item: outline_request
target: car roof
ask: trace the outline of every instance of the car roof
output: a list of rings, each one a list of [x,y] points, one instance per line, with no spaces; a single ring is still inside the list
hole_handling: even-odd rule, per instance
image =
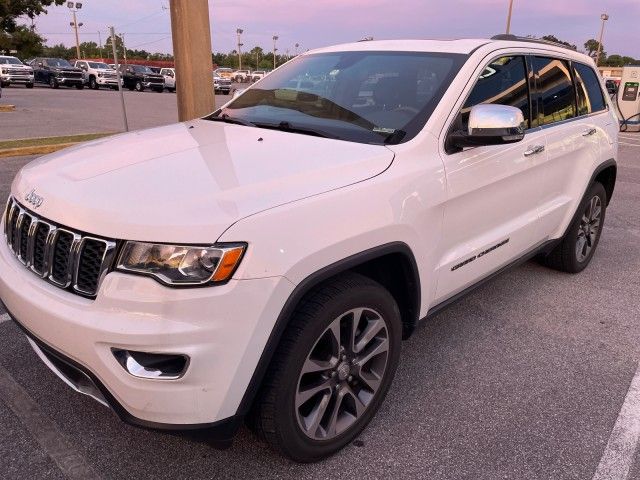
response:
[[[481,39],[483,38],[441,40],[427,39],[385,40],[369,40],[332,46],[309,51],[304,54],[325,53],[347,51],[391,51],[449,53],[470,54],[481,47],[490,45],[495,50],[503,48],[542,49],[547,50],[573,58],[578,58],[582,61],[590,61],[590,57],[586,55],[558,44],[538,39],[511,37],[500,35],[492,39]]]

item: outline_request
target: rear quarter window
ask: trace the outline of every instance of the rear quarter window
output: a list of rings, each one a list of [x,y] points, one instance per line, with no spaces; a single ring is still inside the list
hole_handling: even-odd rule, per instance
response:
[[[574,63],[574,73],[576,81],[578,104],[578,115],[584,115],[606,110],[607,106],[598,76],[592,68],[584,64]]]

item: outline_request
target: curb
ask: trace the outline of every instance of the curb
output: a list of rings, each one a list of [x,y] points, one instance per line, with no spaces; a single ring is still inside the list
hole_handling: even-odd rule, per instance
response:
[[[47,145],[23,147],[3,149],[0,149],[0,158],[4,158],[16,156],[41,155],[51,153],[76,145],[82,142],[74,142],[70,143]]]
[[[0,105],[0,112],[10,112],[15,111],[15,105]]]

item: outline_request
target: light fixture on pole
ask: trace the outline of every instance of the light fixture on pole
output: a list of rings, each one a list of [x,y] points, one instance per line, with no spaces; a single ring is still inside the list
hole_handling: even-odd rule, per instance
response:
[[[300,46],[299,42],[298,44],[297,42],[295,45],[295,56],[298,56],[298,50]]]
[[[598,41],[598,46],[596,56],[596,65],[599,66],[600,61],[600,57],[602,50],[602,43],[605,25],[605,22],[609,19],[609,15],[605,13],[602,13],[600,19],[601,17],[602,23],[600,33]]]
[[[278,50],[276,47],[276,43],[279,38],[279,36],[275,35],[272,37],[273,41],[273,63],[274,67],[272,68],[276,69],[276,53]]]
[[[79,27],[83,26],[83,23],[78,24],[77,19],[76,13],[81,9],[83,4],[80,2],[75,2],[69,1],[66,6],[71,10],[73,17],[73,21],[70,25],[74,28],[75,32],[76,46],[76,58],[80,59],[79,35],[78,30]]]
[[[243,45],[243,43],[241,43],[241,36],[243,33],[243,29],[239,28],[236,30],[237,36],[238,56],[239,66],[239,70],[243,69],[242,68],[242,63],[241,48]]]
[[[513,4],[514,0],[509,0],[509,5],[507,18],[506,33],[508,36],[511,32],[511,20],[512,16]]]

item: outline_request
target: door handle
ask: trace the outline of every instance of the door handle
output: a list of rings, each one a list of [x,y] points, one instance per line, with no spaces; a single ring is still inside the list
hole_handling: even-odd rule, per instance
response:
[[[590,129],[583,131],[582,136],[586,137],[589,136],[594,135],[597,131],[597,129],[595,128],[590,128]]]
[[[536,145],[530,147],[524,152],[524,156],[527,157],[543,152],[546,148],[542,145]]]

